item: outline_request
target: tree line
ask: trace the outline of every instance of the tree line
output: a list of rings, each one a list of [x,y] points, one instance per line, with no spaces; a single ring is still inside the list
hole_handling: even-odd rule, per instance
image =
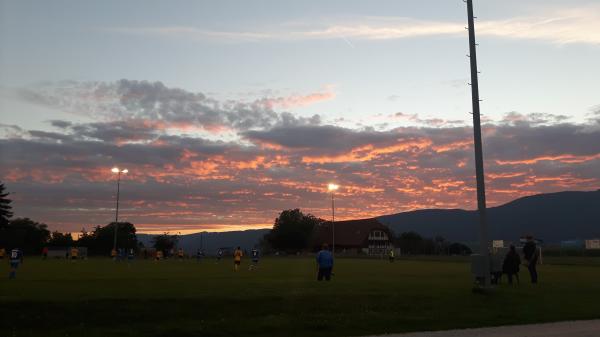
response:
[[[272,230],[266,234],[261,241],[260,245],[263,250],[268,251],[278,251],[290,253],[295,253],[301,251],[311,250],[315,246],[313,239],[314,230],[316,226],[325,221],[310,214],[305,214],[298,209],[283,210],[275,220]],[[449,242],[440,236],[433,238],[425,238],[415,232],[410,231],[395,235],[392,231],[392,243],[396,248],[400,248],[402,254],[415,255],[468,255],[472,253],[470,248],[464,244]]]
[[[135,226],[129,222],[110,223],[105,226],[97,226],[90,232],[82,231],[78,234],[78,239],[74,239],[72,233],[50,232],[46,224],[37,222],[28,218],[18,218],[12,219],[13,214],[8,192],[6,192],[4,184],[0,183],[0,247],[7,248],[19,248],[29,254],[39,254],[44,247],[66,247],[79,246],[88,248],[88,255],[109,255],[113,247],[116,226],[118,247],[128,249],[136,249],[144,247],[137,239]],[[264,253],[275,251],[293,253],[309,250],[314,246],[313,235],[316,226],[325,221],[310,214],[305,214],[299,209],[289,209],[281,212],[274,222],[273,228],[260,240],[260,246]],[[470,254],[471,250],[463,244],[448,242],[439,236],[434,238],[424,238],[415,232],[406,232],[398,235],[392,235],[393,245],[401,250],[402,254],[425,255],[460,255]],[[152,246],[156,249],[166,252],[177,246],[178,236],[165,233],[152,238]]]

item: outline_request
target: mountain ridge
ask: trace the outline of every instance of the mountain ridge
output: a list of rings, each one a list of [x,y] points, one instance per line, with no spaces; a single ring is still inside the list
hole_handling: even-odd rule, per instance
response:
[[[518,198],[504,204],[487,208],[489,239],[516,241],[523,235],[531,235],[550,243],[556,243],[562,240],[600,238],[600,189],[593,191],[566,191],[537,194]],[[451,209],[422,209],[376,217],[381,223],[389,227],[397,234],[404,232],[413,231],[424,237],[440,236],[449,241],[458,242],[474,242],[478,240],[479,220],[477,210]],[[202,232],[179,236],[178,245],[190,253],[202,246],[207,255],[212,255],[218,248],[239,246],[245,249],[252,249],[270,229],[262,229],[222,232]],[[138,238],[146,247],[151,247],[152,234],[137,234]]]

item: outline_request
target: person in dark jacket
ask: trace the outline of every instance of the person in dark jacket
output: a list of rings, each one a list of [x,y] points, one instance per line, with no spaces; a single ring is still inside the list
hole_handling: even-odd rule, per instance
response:
[[[538,250],[532,236],[528,236],[527,241],[523,248],[523,253],[526,265],[530,274],[532,284],[538,284],[538,276],[536,266],[537,268],[537,263],[539,256]]]
[[[506,256],[503,263],[503,272],[507,275],[509,284],[512,284],[513,276],[515,276],[517,283],[520,283],[519,276],[519,272],[521,261],[519,254],[517,253],[514,245],[511,245],[509,251]]]

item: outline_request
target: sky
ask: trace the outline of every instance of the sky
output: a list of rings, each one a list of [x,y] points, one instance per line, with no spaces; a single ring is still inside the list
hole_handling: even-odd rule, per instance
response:
[[[294,207],[328,220],[332,211],[327,183],[336,182],[336,219],[363,218],[425,208],[476,208],[466,9],[462,0],[380,1],[71,1],[0,1],[0,179],[11,193],[15,215],[46,223],[52,230],[78,231],[114,221],[117,176],[110,171],[115,166],[129,170],[121,179],[120,220],[133,222],[141,233],[219,231],[270,227],[280,211]],[[527,195],[568,190],[597,190],[600,183],[600,2],[587,0],[559,0],[501,1],[475,0],[475,9],[485,166],[488,206],[496,206]]]

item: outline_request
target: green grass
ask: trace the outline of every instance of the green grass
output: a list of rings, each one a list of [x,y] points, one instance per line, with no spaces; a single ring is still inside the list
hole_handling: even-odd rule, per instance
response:
[[[247,271],[247,259],[241,271],[235,274],[230,260],[215,265],[213,260],[197,261],[136,261],[132,264],[118,263],[105,259],[77,261],[27,259],[18,272],[16,280],[7,281],[8,266],[5,260],[0,268],[3,274],[0,280],[0,335],[15,336],[251,336],[339,336],[472,327],[593,318],[600,318],[600,266],[597,259],[570,260],[565,264],[540,266],[540,285],[529,285],[527,272],[521,272],[522,284],[518,287],[500,286],[488,295],[472,293],[468,262],[460,260],[401,259],[392,264],[384,260],[354,259],[337,259],[334,280],[328,283],[315,281],[314,260],[306,258],[273,258],[262,260],[259,270]]]

